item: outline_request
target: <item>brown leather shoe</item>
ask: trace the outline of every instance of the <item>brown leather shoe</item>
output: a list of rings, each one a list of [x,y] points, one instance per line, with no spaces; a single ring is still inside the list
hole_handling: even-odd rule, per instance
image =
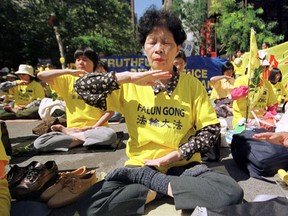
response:
[[[56,161],[48,161],[44,164],[40,164],[42,163],[37,162],[33,168],[29,169],[25,177],[21,182],[20,184],[10,190],[11,194],[11,196],[15,199],[26,199],[39,197],[42,192],[56,182],[58,177],[58,168],[55,162]]]
[[[63,189],[56,193],[48,202],[48,207],[53,208],[57,208],[62,207],[66,205],[68,205],[74,202],[86,191],[93,185],[97,182],[96,174],[96,170],[91,170],[84,175],[82,176],[76,176],[76,175],[72,178],[70,183],[66,185]]]
[[[40,197],[42,201],[47,201],[52,197],[66,185],[70,183],[75,176],[84,176],[82,175],[86,174],[86,166],[83,166],[71,172],[60,172],[59,175],[60,177],[56,184],[53,185],[48,188],[42,193]]]
[[[19,184],[25,177],[29,169],[31,169],[39,162],[35,161],[32,161],[31,163],[24,167],[21,167],[17,165],[12,166],[8,173],[7,172],[7,177],[9,189],[11,189]]]

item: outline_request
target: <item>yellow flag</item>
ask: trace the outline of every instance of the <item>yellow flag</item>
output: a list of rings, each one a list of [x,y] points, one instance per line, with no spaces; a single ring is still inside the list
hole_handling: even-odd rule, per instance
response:
[[[257,103],[261,96],[264,90],[264,89],[262,85],[263,81],[262,82],[263,67],[261,66],[259,57],[257,44],[256,40],[255,31],[251,27],[250,46],[249,58],[248,67],[248,75],[249,79],[248,83],[249,87],[249,103],[250,109],[253,109],[254,105]]]
[[[256,39],[255,32],[253,28],[251,28],[250,43],[250,51],[248,67],[248,77],[252,78],[254,75],[254,70],[260,67],[260,61],[258,53],[258,49]]]

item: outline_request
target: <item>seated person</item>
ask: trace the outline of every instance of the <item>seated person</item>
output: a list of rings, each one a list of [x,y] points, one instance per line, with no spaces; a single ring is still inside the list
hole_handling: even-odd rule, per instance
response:
[[[34,147],[40,151],[68,151],[68,149],[81,145],[88,146],[97,144],[104,145],[112,145],[117,139],[115,131],[113,129],[109,128],[108,121],[114,113],[113,111],[104,111],[98,108],[93,107],[85,103],[75,91],[73,85],[80,75],[91,73],[94,71],[97,64],[97,54],[90,48],[86,48],[85,50],[79,49],[74,52],[75,62],[77,69],[63,69],[45,70],[37,74],[39,79],[49,84],[51,90],[56,92],[65,102],[66,106],[66,110],[67,128],[61,125],[52,125],[51,128],[52,132],[44,134],[37,138],[34,142]]]
[[[210,97],[213,101],[214,100],[217,117],[222,117],[226,118],[228,116],[232,116],[232,102],[231,95],[230,93],[233,87],[234,81],[234,68],[232,63],[228,61],[229,62],[225,62],[222,66],[222,75],[218,76],[214,76],[210,78],[210,83],[213,89],[212,90]]]
[[[280,69],[278,68],[273,68],[270,72],[268,79],[270,82],[272,86],[273,91],[275,94],[277,98],[278,104],[280,106],[282,106],[284,102],[284,100],[287,94],[286,90],[282,84],[281,82],[282,80],[282,74]]]
[[[178,72],[181,73],[179,72],[184,72],[185,74],[185,68],[187,63],[187,59],[184,51],[182,50],[180,50],[176,56],[173,63],[176,67]]]
[[[147,56],[151,70],[143,72],[97,73],[85,75],[77,80],[75,84],[75,89],[88,104],[107,110],[119,110],[124,114],[129,134],[129,139],[126,146],[126,151],[128,159],[125,163],[125,167],[118,168],[109,173],[104,180],[95,184],[77,204],[82,208],[83,212],[78,211],[80,215],[114,215],[122,214],[131,215],[143,214],[145,205],[157,198],[167,195],[173,199],[176,209],[193,209],[197,206],[204,206],[213,208],[226,206],[242,202],[243,192],[240,186],[230,177],[211,170],[201,162],[200,152],[206,152],[210,150],[220,135],[220,125],[205,89],[199,80],[193,76],[177,72],[173,62],[187,36],[177,15],[167,10],[157,10],[153,7],[148,9],[140,19],[138,26],[139,40]],[[100,92],[104,93],[99,97]]]
[[[109,69],[107,63],[100,60],[100,62],[99,60],[95,71],[97,72],[106,73],[110,70]]]
[[[15,86],[17,84],[13,83],[17,80],[17,76],[11,73],[8,73],[6,76],[6,81],[4,81],[1,83],[0,84],[0,93],[1,101],[6,104],[9,103],[14,102],[14,100],[13,96],[8,94],[9,87]],[[11,107],[14,107],[13,103],[12,103]]]
[[[5,120],[9,119],[26,118],[40,118],[38,112],[38,108],[41,101],[45,96],[44,91],[40,83],[38,83],[35,79],[34,71],[33,67],[29,65],[21,64],[18,70],[15,74],[19,75],[19,80],[11,82],[9,81],[1,84],[3,84],[2,88],[8,88],[9,95],[13,95],[15,102],[14,107],[8,106],[4,107],[5,111],[0,114],[0,119]]]
[[[265,116],[268,118],[277,114],[277,110],[278,104],[277,99],[272,89],[272,87],[269,81],[263,78],[263,66],[262,70],[259,74],[259,79],[253,79],[255,80],[259,80],[259,82],[254,84],[256,88],[249,90],[248,86],[249,78],[247,74],[239,77],[235,80],[233,88],[231,91],[231,95],[233,100],[233,116],[232,125],[235,130],[236,126],[242,125],[246,123],[246,116],[248,121],[251,119],[255,119],[251,111],[253,111],[258,118],[265,118]],[[244,118],[245,122],[242,122]]]

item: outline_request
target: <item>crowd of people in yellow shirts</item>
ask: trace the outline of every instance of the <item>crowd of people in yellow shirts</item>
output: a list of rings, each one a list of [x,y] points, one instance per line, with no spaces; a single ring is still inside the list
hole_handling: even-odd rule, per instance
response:
[[[116,132],[108,127],[108,120],[118,111],[124,114],[130,137],[126,146],[128,159],[125,166],[112,171],[106,176],[104,181],[93,186],[90,195],[81,205],[86,207],[81,209],[88,215],[104,215],[109,211],[117,214],[123,210],[123,198],[127,201],[126,211],[130,214],[143,213],[145,204],[164,195],[169,196],[174,199],[176,209],[193,209],[197,206],[207,206],[216,208],[241,203],[243,198],[243,191],[236,181],[230,177],[211,170],[206,165],[201,163],[200,152],[207,152],[214,144],[220,133],[220,125],[209,98],[201,82],[192,76],[181,73],[186,64],[186,58],[180,50],[182,44],[186,38],[186,34],[178,17],[167,11],[159,11],[154,8],[146,11],[139,23],[140,43],[144,48],[152,70],[142,73],[125,72],[121,73],[94,73],[98,65],[97,54],[90,48],[76,50],[74,54],[76,69],[59,69],[49,68],[38,73],[37,77],[44,82],[65,101],[66,109],[67,128],[62,125],[52,125],[52,132],[44,134],[35,140],[34,147],[39,151],[65,151],[80,145],[88,146],[97,144],[108,145],[116,141]],[[222,75],[210,79],[213,90],[210,98],[215,101],[218,117],[222,115],[226,116],[233,115],[233,124],[234,128],[246,115],[246,98],[249,94],[247,74],[238,74],[237,69],[241,64],[241,55],[239,54],[232,63],[226,62],[222,68]],[[19,76],[19,80],[13,81],[1,88],[5,90],[14,90],[15,107],[4,107],[1,118],[7,118],[8,114],[15,118],[23,117],[23,111],[29,110],[30,117],[36,114],[35,110],[45,96],[44,87],[36,81],[33,66],[22,64],[15,74]],[[272,86],[281,81],[281,70],[271,70],[271,80],[261,79],[258,92],[254,96],[253,109],[257,115],[269,117],[276,115],[279,101],[283,101],[284,95],[280,95],[276,86],[275,93]],[[9,209],[9,195],[4,168],[8,161],[0,147],[0,178],[0,187],[5,189],[5,202],[0,202],[6,214]],[[255,117],[249,114],[249,119]]]

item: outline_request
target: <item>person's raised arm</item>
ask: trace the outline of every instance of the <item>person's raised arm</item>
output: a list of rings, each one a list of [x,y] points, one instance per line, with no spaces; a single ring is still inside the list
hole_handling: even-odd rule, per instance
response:
[[[42,71],[37,74],[37,77],[41,80],[49,84],[54,81],[53,80],[54,78],[62,75],[69,74],[75,76],[79,76],[86,74],[87,72],[83,70],[65,69],[56,69],[54,70],[50,70]]]
[[[171,78],[171,74],[167,71],[167,72],[156,70],[155,71],[139,72],[122,72],[120,73],[112,72],[105,74],[96,72],[88,74],[78,79],[74,84],[75,90],[87,104],[91,105],[106,111],[106,105],[100,102],[107,99],[105,98],[113,91],[119,89],[119,85],[126,83],[133,83],[139,85],[148,85],[152,86],[157,84],[157,80],[162,80]]]
[[[235,78],[225,75],[220,75],[218,76],[214,76],[210,78],[210,83],[213,85],[218,81],[222,79],[227,79],[229,82],[229,80],[233,80]]]
[[[167,79],[171,78],[171,74],[168,71],[166,72],[161,71],[157,70],[152,70],[154,71],[140,72],[129,72],[115,73],[115,78],[118,84],[131,83],[133,83],[139,85],[157,85],[156,80]]]

